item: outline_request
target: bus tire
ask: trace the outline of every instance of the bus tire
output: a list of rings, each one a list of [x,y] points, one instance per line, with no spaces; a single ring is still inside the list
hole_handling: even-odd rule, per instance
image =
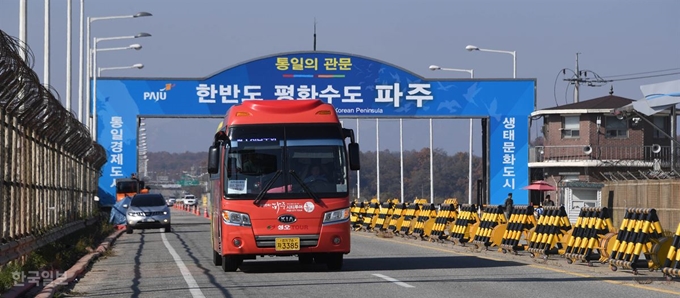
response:
[[[233,272],[237,271],[243,260],[239,258],[230,256],[223,256],[222,259],[222,268],[224,272]]]
[[[307,265],[314,263],[314,259],[313,255],[309,254],[300,254],[299,256],[298,254],[299,262],[300,264]]]
[[[341,253],[333,253],[326,256],[326,265],[329,271],[338,271],[342,269],[343,265],[343,261],[344,255]]]
[[[213,264],[216,266],[221,266],[222,264],[223,259],[221,255],[216,251],[213,250]]]

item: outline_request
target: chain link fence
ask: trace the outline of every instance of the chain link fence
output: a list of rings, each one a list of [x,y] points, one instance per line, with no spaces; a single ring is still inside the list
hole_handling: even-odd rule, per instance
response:
[[[0,255],[6,253],[7,247],[25,243],[29,239],[38,239],[61,227],[92,217],[97,207],[94,197],[97,191],[101,168],[107,159],[105,149],[92,140],[87,128],[74,117],[72,113],[63,107],[52,91],[45,88],[31,67],[33,58],[27,47],[0,29],[0,223]],[[25,62],[19,55],[24,48],[28,54]]]

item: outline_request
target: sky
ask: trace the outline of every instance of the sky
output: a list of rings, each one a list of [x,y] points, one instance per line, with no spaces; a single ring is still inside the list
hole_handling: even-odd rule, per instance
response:
[[[85,15],[93,17],[127,15],[143,11],[153,13],[152,17],[92,22],[92,37],[123,36],[146,32],[153,36],[143,39],[107,41],[107,47],[120,47],[135,43],[141,44],[143,49],[99,53],[98,64],[104,67],[144,63],[144,69],[111,71],[111,77],[132,77],[199,78],[251,59],[282,52],[312,50],[315,18],[317,23],[317,50],[352,53],[392,63],[427,78],[467,78],[470,74],[462,72],[430,71],[427,66],[434,64],[447,68],[474,69],[475,78],[512,78],[512,56],[507,54],[465,51],[467,44],[483,48],[517,52],[517,78],[537,78],[538,109],[573,103],[572,89],[558,74],[564,68],[575,69],[575,54],[579,52],[580,67],[605,77],[652,72],[641,76],[661,74],[653,71],[680,68],[680,20],[676,14],[680,9],[680,0],[587,0],[558,1],[554,0],[427,0],[413,1],[397,0],[289,1],[153,0],[123,0],[111,1],[85,0]],[[146,120],[148,152],[206,152],[219,119],[191,119],[158,118]],[[52,0],[50,21],[50,83],[58,92],[64,102],[66,91],[66,0]],[[434,119],[433,124],[433,147],[452,153],[468,150],[469,119]],[[640,85],[680,79],[680,74],[669,76],[617,81],[598,87],[581,86],[580,99],[585,100],[607,95],[612,85],[616,95],[634,99],[641,99]],[[35,57],[34,69],[42,79],[44,66],[44,1],[31,0],[28,5],[28,43]],[[429,120],[404,120],[404,150],[418,150],[429,146]],[[13,36],[19,36],[19,0],[0,0],[0,29]],[[73,55],[72,110],[77,112],[79,24],[80,1],[73,1]],[[399,120],[380,120],[380,149],[399,150]],[[365,119],[360,121],[359,138],[362,150],[376,150],[375,120]],[[474,120],[474,154],[480,156],[481,138],[479,120]],[[356,129],[356,120],[345,120],[345,127]],[[538,134],[538,124],[531,128],[532,138]]]

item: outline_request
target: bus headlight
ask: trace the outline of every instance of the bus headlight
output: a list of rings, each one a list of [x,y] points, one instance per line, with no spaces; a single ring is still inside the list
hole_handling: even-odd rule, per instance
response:
[[[251,226],[251,222],[250,218],[248,214],[231,211],[225,210],[223,210],[222,213],[223,222],[228,225],[243,226]]]
[[[346,221],[349,217],[350,213],[348,208],[344,208],[346,209],[342,209],[326,212],[324,215],[323,224],[328,224]]]

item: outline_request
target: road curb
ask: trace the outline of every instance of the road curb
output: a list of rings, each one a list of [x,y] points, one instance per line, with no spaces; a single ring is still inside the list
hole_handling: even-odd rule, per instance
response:
[[[91,262],[95,260],[110,248],[113,243],[125,230],[117,230],[103,240],[96,250],[82,257],[69,269],[65,272],[63,276],[55,280],[43,288],[35,297],[46,298],[52,297],[61,286],[66,285],[77,278],[88,266]],[[17,296],[9,296],[7,297],[19,297]]]

